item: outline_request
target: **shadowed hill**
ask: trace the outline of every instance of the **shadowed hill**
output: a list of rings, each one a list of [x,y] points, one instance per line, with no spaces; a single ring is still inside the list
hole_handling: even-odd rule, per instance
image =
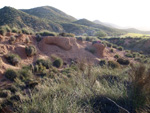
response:
[[[113,28],[107,27],[103,25],[99,24],[95,24],[95,23],[90,21],[86,19],[82,19],[78,20],[74,22],[72,23],[74,23],[87,26],[90,27],[99,29],[104,31],[109,35],[119,35],[127,32],[125,32],[125,31]]]
[[[47,6],[42,6],[44,7],[39,7],[31,9],[23,10],[21,10],[31,15],[37,16],[37,17],[41,18],[46,19],[57,22],[71,22],[76,20],[74,17],[70,16],[63,12],[53,7]]]
[[[10,7],[5,7],[1,9],[0,10],[0,23],[1,27],[3,25],[9,25],[12,29],[13,27],[20,28],[27,28],[37,31],[42,30],[40,29],[45,29],[53,31],[61,31],[61,29],[62,29],[60,25],[52,22],[51,21],[47,21],[47,22],[36,17],[23,12]]]

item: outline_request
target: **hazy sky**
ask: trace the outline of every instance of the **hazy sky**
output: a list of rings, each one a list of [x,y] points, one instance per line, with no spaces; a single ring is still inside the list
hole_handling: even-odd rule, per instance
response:
[[[1,8],[5,6],[10,6],[19,9],[26,9],[35,7],[49,5],[47,6],[52,6],[59,9],[72,16],[73,16],[78,19],[84,18],[88,19],[92,21],[95,20],[99,20],[103,22],[107,22],[119,25],[119,26],[126,27],[128,26],[133,27],[140,29],[146,30],[150,30],[150,0],[0,0],[0,8]]]

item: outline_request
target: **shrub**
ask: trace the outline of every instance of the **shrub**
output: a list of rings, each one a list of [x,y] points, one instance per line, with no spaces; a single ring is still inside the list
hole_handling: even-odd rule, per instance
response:
[[[68,37],[75,37],[75,34],[69,33],[59,33],[59,36]]]
[[[11,32],[11,30],[9,26],[7,24],[5,27],[6,32]]]
[[[11,69],[9,69],[5,71],[4,76],[11,81],[13,81],[17,78],[18,74],[15,70]]]
[[[115,49],[110,49],[110,53],[111,51],[113,54],[114,50]]]
[[[12,36],[11,36],[9,40],[10,45],[11,44],[14,44],[16,40],[16,37]]]
[[[106,65],[106,60],[100,60],[99,65],[102,66]]]
[[[108,61],[108,66],[112,68],[112,69],[117,68],[121,67],[120,66],[118,62],[112,61]]]
[[[30,41],[29,37],[26,37],[25,42],[26,44],[30,43]]]
[[[3,35],[3,37],[6,33],[7,32],[3,29],[0,29],[0,35]]]
[[[57,34],[53,32],[47,31],[43,31],[37,34],[40,34],[38,35],[45,36],[57,36]]]
[[[124,50],[123,49],[123,47],[119,46],[117,49],[120,51]]]
[[[63,63],[63,60],[61,58],[57,58],[53,63],[53,67],[54,66],[58,68],[62,67]]]
[[[30,33],[27,29],[23,28],[22,31],[23,34],[25,34],[29,35]]]
[[[90,41],[90,37],[86,37],[86,41]]]
[[[133,55],[130,53],[125,54],[126,57],[133,58]]]
[[[11,64],[15,66],[16,65],[19,63],[21,58],[16,54],[14,54],[10,53],[10,54],[5,55],[6,60]]]
[[[116,48],[117,48],[117,45],[114,45],[111,47]]]
[[[82,43],[83,39],[82,37],[81,37],[77,37],[77,41],[81,41]]]
[[[39,42],[43,39],[42,38],[41,35],[37,34],[36,37],[36,41]]]
[[[130,63],[130,61],[126,59],[120,58],[118,58],[117,61],[119,64],[124,65],[129,65]]]
[[[112,47],[112,44],[110,43],[106,43],[107,47]]]
[[[120,57],[117,53],[114,57],[114,58],[118,59]]]
[[[18,30],[15,28],[13,28],[12,31],[14,33],[18,33]]]
[[[31,45],[32,46],[27,46],[25,49],[27,56],[32,56],[36,54],[37,52],[37,50],[35,46]]]
[[[20,79],[24,81],[29,80],[27,79],[32,79],[30,78],[34,75],[33,74],[30,70],[26,69],[20,69],[22,70],[18,70],[20,71],[18,72],[20,76]]]
[[[40,65],[41,64],[48,69],[50,68],[51,64],[52,64],[50,60],[39,59],[36,61],[36,65]]]
[[[101,43],[101,41],[94,41],[93,40],[92,45],[96,43]]]

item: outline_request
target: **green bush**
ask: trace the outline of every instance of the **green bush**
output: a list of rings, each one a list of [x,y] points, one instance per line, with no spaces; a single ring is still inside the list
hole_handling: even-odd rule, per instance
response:
[[[3,35],[3,37],[6,33],[7,32],[3,29],[0,29],[0,35]]]
[[[18,77],[18,73],[14,70],[13,69],[9,69],[5,71],[4,76],[11,81],[13,81]]]
[[[81,41],[82,43],[83,39],[82,37],[81,37],[77,37],[77,41]]]
[[[120,57],[117,53],[114,57],[114,58],[118,59]]]
[[[16,40],[16,37],[12,36],[11,36],[9,40],[10,45],[11,44],[14,44]]]
[[[26,37],[25,42],[27,44],[29,44],[31,42],[29,38],[30,37]]]
[[[12,31],[14,33],[18,33],[18,30],[15,28],[13,28]]]
[[[28,55],[26,56],[32,56],[36,54],[37,52],[37,50],[35,46],[31,45],[32,46],[27,46],[25,49],[26,54]]]
[[[30,35],[28,34],[30,34],[29,30],[28,30],[24,28],[22,30],[23,35],[24,34]]]
[[[10,53],[6,55],[5,56],[5,57],[8,62],[9,63],[15,66],[19,63],[21,58],[16,54]]]
[[[111,51],[113,54],[114,50],[115,49],[110,49],[110,53]]]
[[[37,34],[40,34],[38,35],[45,36],[56,36],[58,35],[54,32],[47,31],[43,31]]]
[[[52,64],[50,60],[38,59],[35,64],[38,65],[42,64],[45,68],[46,66],[46,69],[49,69],[51,65]]]
[[[124,50],[123,49],[123,47],[119,46],[117,49],[120,51]]]
[[[130,53],[125,54],[126,57],[133,58],[133,55]]]
[[[106,65],[107,61],[106,63],[106,60],[100,60],[99,65],[102,66]]]
[[[37,34],[36,37],[36,41],[39,42],[43,39],[42,38],[41,35]]]
[[[69,33],[59,33],[59,36],[68,37],[75,37],[75,34]]]
[[[119,66],[121,65],[117,62],[113,61],[108,61],[108,66],[112,68],[112,69],[117,68],[121,67]]]
[[[110,43],[106,43],[107,47],[112,47],[112,44]]]
[[[130,61],[126,59],[120,58],[118,58],[117,61],[119,64],[124,65],[129,65],[130,63]]]
[[[53,65],[54,66],[58,68],[59,68],[63,66],[63,60],[60,58],[58,58],[54,60]]]
[[[26,69],[20,69],[22,70],[18,70],[20,71],[18,72],[21,80],[25,81],[31,79],[33,75],[33,74],[30,70]]]
[[[91,37],[86,37],[86,41],[91,41],[90,38]]]
[[[116,48],[117,48],[117,45],[114,45],[111,47]]]

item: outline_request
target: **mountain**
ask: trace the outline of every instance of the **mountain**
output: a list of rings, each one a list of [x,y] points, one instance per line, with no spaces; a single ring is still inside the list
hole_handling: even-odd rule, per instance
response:
[[[5,7],[1,9],[0,10],[0,23],[1,27],[3,25],[7,25],[11,27],[11,28],[15,27],[19,29],[20,28],[26,28],[31,29],[35,31],[40,31],[41,29],[45,29],[53,31],[62,31],[63,28],[58,24],[50,21],[45,21],[34,16],[28,14],[16,9],[9,7]]]
[[[109,27],[114,28],[121,29],[129,33],[135,33],[146,34],[150,34],[150,31],[143,31],[133,28],[129,28],[121,27],[117,25],[110,23],[102,22],[98,20],[94,20],[93,22],[97,24],[103,25]]]
[[[21,11],[28,13],[28,14],[36,16],[40,18],[50,20],[56,22],[71,22],[76,20],[74,17],[70,16],[63,12],[53,7],[47,6],[42,6],[44,7],[39,7],[31,9],[24,10],[22,9]]]
[[[118,29],[105,26],[99,23],[100,24],[97,24],[93,22],[86,19],[82,19],[78,20],[72,23],[80,24],[81,25],[88,26],[88,27],[97,29],[105,31],[108,35],[120,35],[125,33],[125,31]]]
[[[98,20],[94,20],[93,22],[97,24],[100,24],[108,27],[120,29],[122,29],[124,28],[117,25],[111,23],[103,22],[102,22]]]
[[[35,32],[43,30],[48,30],[54,32],[64,32],[73,33],[77,35],[81,35],[85,33],[86,33],[89,35],[94,35],[95,33],[96,32],[102,30],[111,36],[114,35],[121,35],[127,32],[125,31],[114,28],[111,28],[100,24],[96,24],[86,19],[82,19],[78,20],[71,16],[70,16],[63,12],[55,8],[48,6],[42,6],[44,7],[40,7],[29,9],[24,9],[18,10],[14,8],[10,7],[5,7],[1,9],[0,10],[0,26],[7,25],[11,27],[12,28],[14,27],[19,29],[24,28],[35,31]]]
[[[126,31],[130,33],[135,33],[146,34],[150,34],[150,31],[142,31],[134,28],[131,28],[127,29],[123,29]]]

